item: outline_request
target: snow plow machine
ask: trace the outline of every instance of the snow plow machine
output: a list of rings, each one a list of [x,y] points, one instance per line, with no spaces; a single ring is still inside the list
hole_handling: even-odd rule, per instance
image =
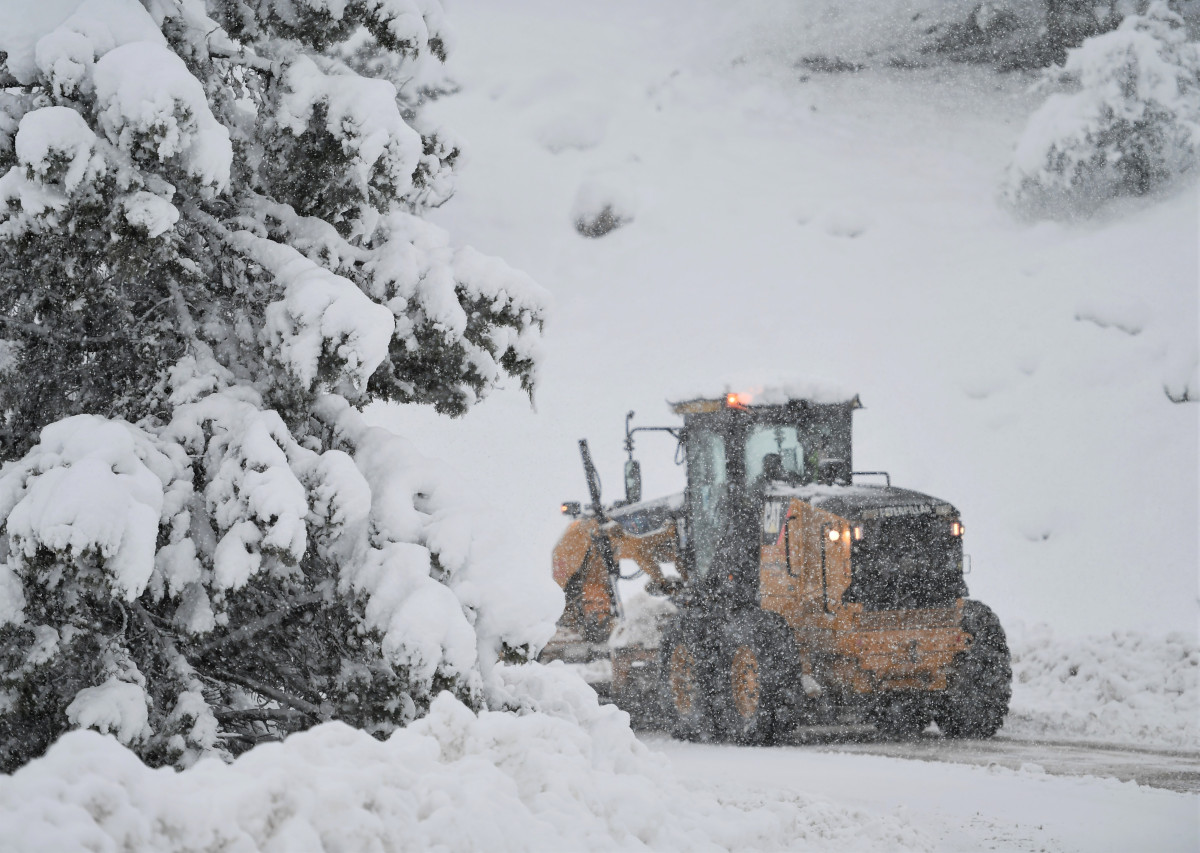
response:
[[[553,551],[553,573],[567,600],[557,632],[540,657],[575,664],[601,695],[629,712],[637,725],[667,729],[676,737],[763,745],[787,736],[799,725],[872,725],[889,737],[914,737],[934,721],[946,737],[985,738],[996,734],[1007,712],[1011,691],[1010,655],[1004,632],[992,610],[969,597],[964,578],[963,525],[957,508],[944,500],[893,486],[885,472],[853,472],[850,425],[859,397],[776,393],[732,394],[671,404],[683,426],[631,428],[632,411],[626,418],[625,499],[605,507],[586,441],[579,441],[591,502],[562,505],[572,520]],[[681,495],[642,501],[640,465],[633,456],[635,433],[651,430],[669,433],[678,441],[677,460],[686,464],[686,489]],[[622,603],[622,579],[645,573],[645,588]]]

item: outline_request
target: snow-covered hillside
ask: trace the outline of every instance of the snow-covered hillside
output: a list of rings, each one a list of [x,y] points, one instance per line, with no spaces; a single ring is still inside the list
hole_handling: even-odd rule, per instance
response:
[[[451,428],[420,410],[375,410],[375,420],[396,425],[454,464],[510,514],[511,556],[548,575],[550,547],[563,527],[557,504],[585,493],[575,440],[588,436],[612,499],[620,485],[622,417],[633,408],[640,423],[673,423],[664,400],[678,388],[746,389],[791,376],[827,379],[858,390],[867,408],[856,415],[856,467],[890,471],[894,482],[944,497],[962,509],[973,566],[970,589],[1008,621],[1047,622],[1063,637],[1130,628],[1196,631],[1199,406],[1167,399],[1197,381],[1197,195],[1195,187],[1109,211],[1095,222],[1019,222],[996,201],[1002,174],[1026,119],[1042,98],[1027,91],[1033,77],[968,66],[889,67],[910,31],[894,27],[887,45],[853,54],[859,73],[824,73],[795,65],[802,57],[845,50],[856,19],[835,4],[668,2],[658,4],[461,0],[453,11],[461,47],[455,72],[463,90],[431,111],[470,142],[458,194],[436,216],[464,239],[530,273],[556,296],[535,413],[518,392],[497,396]],[[670,439],[650,435],[638,444],[650,497],[680,489]],[[606,201],[629,221],[600,239],[583,238],[573,227],[579,206]]]

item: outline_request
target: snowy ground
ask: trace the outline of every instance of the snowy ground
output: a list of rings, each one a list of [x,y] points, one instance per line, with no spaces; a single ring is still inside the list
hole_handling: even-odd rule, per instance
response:
[[[1051,775],[1113,779],[1180,793],[1200,794],[1200,750],[1136,746],[1073,740],[1029,739],[1002,733],[987,741],[959,741],[946,739],[933,729],[912,740],[888,738],[865,726],[849,731],[798,730],[788,743],[807,746],[817,751],[862,754],[913,760],[1021,770],[1034,766]]]

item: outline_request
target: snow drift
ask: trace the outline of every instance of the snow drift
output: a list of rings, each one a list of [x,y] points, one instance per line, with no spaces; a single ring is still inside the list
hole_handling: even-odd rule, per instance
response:
[[[1002,731],[1009,736],[1088,740],[1150,746],[1195,748],[1200,741],[1200,646],[1195,637],[1176,632],[1157,638],[1142,632],[1119,631],[1074,640],[1055,636],[1048,626],[1040,625],[1017,633],[1012,645],[1014,680],[1010,713]]]
[[[924,849],[927,841],[899,820],[787,795],[748,791],[736,801],[685,786],[630,731],[625,713],[597,703],[593,692],[563,668],[526,665],[504,668],[501,677],[516,713],[485,711],[477,716],[446,692],[433,703],[428,716],[382,742],[340,723],[323,724],[280,743],[254,749],[229,765],[212,759],[183,772],[149,769],[113,739],[87,730],[64,735],[45,757],[0,780],[0,835],[11,850],[84,849],[103,851],[296,850],[639,850],[828,849],[849,844],[856,850]]]

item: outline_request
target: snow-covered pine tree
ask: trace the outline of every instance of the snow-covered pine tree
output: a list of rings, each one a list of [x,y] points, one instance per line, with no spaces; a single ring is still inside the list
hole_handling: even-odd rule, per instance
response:
[[[515,629],[503,637],[471,572],[477,555],[457,493],[401,438],[363,424],[358,408],[374,399],[429,404],[450,415],[460,414],[508,377],[533,389],[546,298],[527,277],[468,248],[455,249],[420,213],[448,198],[458,147],[422,124],[419,107],[437,83],[450,42],[438,0],[83,0],[67,19],[51,21],[31,39],[0,33],[0,448],[6,462],[0,476],[0,766],[7,771],[38,754],[70,726],[109,730],[151,764],[187,765],[206,752],[229,754],[322,720],[339,719],[381,735],[417,717],[442,688],[478,708],[485,669],[503,647],[530,642]]]
[[[1004,188],[1005,198],[1019,208],[1037,213],[1085,209],[1114,196],[1145,194],[1178,179],[1194,169],[1200,159],[1200,45],[1188,39],[1184,21],[1163,2],[1153,2],[1144,14],[1127,16],[1116,30],[1089,39],[1068,53],[1065,64],[1047,71],[1043,85],[1067,87],[1068,91],[1052,93],[1031,118],[1016,147]]]

